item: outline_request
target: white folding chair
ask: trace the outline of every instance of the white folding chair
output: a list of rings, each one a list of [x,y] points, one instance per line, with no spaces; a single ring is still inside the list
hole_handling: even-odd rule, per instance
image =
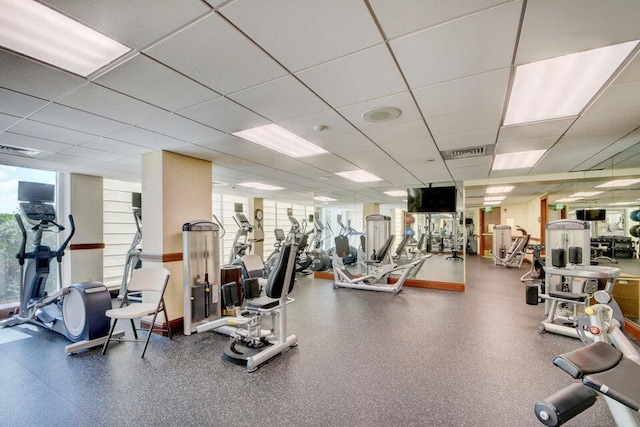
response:
[[[116,341],[145,342],[144,348],[141,357],[144,357],[151,335],[153,331],[167,331],[170,340],[171,338],[171,329],[164,299],[164,294],[170,275],[169,271],[164,268],[143,268],[135,270],[126,291],[122,302],[119,308],[111,309],[106,311],[105,315],[113,319],[109,334],[107,340],[103,346],[102,353],[104,355],[110,341]],[[135,339],[131,340],[119,338],[112,338],[116,324],[119,319],[129,319],[132,326]],[[154,315],[147,333],[146,340],[138,339],[137,329],[144,330],[135,326],[134,319]],[[167,323],[167,329],[154,328],[156,319],[160,311],[164,311],[165,316]],[[143,292],[144,302],[130,302],[127,297],[128,293],[134,291]],[[152,294],[154,298],[149,299],[148,294]]]

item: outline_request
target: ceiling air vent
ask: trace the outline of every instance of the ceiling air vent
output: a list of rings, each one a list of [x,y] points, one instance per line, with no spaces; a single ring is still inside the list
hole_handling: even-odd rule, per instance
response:
[[[486,146],[481,146],[458,149],[448,150],[440,152],[445,160],[462,159],[467,158],[484,156],[493,154],[494,145],[484,145]]]
[[[41,157],[44,153],[40,151],[32,149],[20,147],[11,146],[7,145],[0,145],[0,154],[5,154],[31,158],[37,158]]]

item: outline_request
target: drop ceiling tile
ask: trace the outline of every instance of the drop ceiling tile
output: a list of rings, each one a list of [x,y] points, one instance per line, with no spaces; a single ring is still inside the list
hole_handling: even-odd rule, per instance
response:
[[[352,53],[382,42],[382,38],[364,2],[330,0],[306,2],[292,2],[284,0],[265,2],[232,2],[221,9],[221,13],[259,45],[268,51],[281,63],[291,71],[296,71]]]
[[[89,84],[58,100],[57,103],[122,122],[132,124],[147,121],[165,115],[166,111],[146,103],[95,84]]]
[[[95,139],[97,136],[90,134],[81,132],[32,120],[24,120],[11,128],[11,132],[33,137],[46,139],[76,145]]]
[[[491,145],[495,144],[497,131],[493,129],[489,129],[487,130],[483,130],[449,135],[436,137],[436,142],[440,151],[462,148],[474,147],[486,145]]]
[[[115,2],[108,0],[96,0],[89,2],[81,2],[66,0],[45,0],[44,2],[72,17],[101,32],[114,38],[128,46],[139,49],[149,44],[211,10],[205,3],[197,1],[185,1],[177,2],[170,0],[138,0],[134,2]]]
[[[63,150],[58,152],[60,155],[76,157],[94,160],[99,163],[116,160],[122,157],[122,153],[111,153],[86,147],[76,146],[71,148]]]
[[[513,126],[501,127],[499,132],[498,143],[507,143],[530,139],[549,138],[555,137],[557,140],[568,129],[575,120],[575,118],[571,118],[567,119],[561,119]]]
[[[521,139],[514,140],[507,142],[500,142],[496,145],[494,154],[502,154],[525,151],[548,149],[554,145],[558,139],[557,137],[549,137],[547,138]]]
[[[375,14],[379,21],[387,38],[392,39],[402,35],[426,28],[474,13],[507,2],[507,0],[475,0],[471,2],[461,2],[441,0],[404,0],[400,1],[372,0],[371,5]]]
[[[313,141],[315,142],[326,150],[330,152],[338,154],[348,159],[350,152],[354,151],[377,148],[367,137],[366,137],[360,133],[355,131],[333,135],[334,136],[323,137],[321,141]]]
[[[47,100],[53,100],[70,91],[81,86],[86,83],[85,79],[21,57],[0,49],[0,66],[2,70],[0,74],[0,87]]]
[[[492,164],[493,160],[493,156],[481,156],[477,157],[474,157],[459,159],[446,160],[445,163],[451,170],[456,169],[478,167],[490,168]]]
[[[455,169],[451,169],[451,173],[453,177],[456,181],[461,181],[475,179],[483,179],[489,177],[490,170],[490,166],[478,166],[476,167],[472,167]]]
[[[30,119],[58,126],[76,130],[100,136],[129,127],[127,124],[82,111],[57,104],[50,104],[30,117]]]
[[[588,169],[596,166],[612,158],[614,163],[616,161],[616,157],[620,158],[624,156],[629,157],[634,155],[634,147],[637,147],[640,140],[640,130],[635,130],[616,141],[586,161],[578,165],[577,170],[583,170]]]
[[[297,73],[298,77],[322,98],[334,107],[340,107],[394,94],[407,90],[406,86],[385,44],[378,45]]]
[[[373,142],[380,146],[384,147],[397,145],[412,144],[419,142],[426,144],[433,144],[433,141],[422,119],[416,121],[400,123],[393,123],[387,126],[366,130],[364,132]]]
[[[603,2],[596,0],[585,0],[577,4],[570,2],[560,2],[552,0],[539,0],[535,2],[528,2],[516,57],[516,65],[528,63],[614,44],[639,38],[637,20],[640,15],[640,2],[634,1]]]
[[[53,141],[16,134],[8,132],[0,133],[0,144],[10,145],[16,147],[27,148],[46,152],[50,153],[54,153],[73,147],[72,145]]]
[[[170,150],[172,152],[196,158],[201,159],[212,161],[215,163],[215,159],[222,157],[224,154],[210,149],[193,144],[185,144],[185,145],[174,147]]]
[[[5,114],[0,113],[0,131],[2,131],[6,129],[19,122],[22,118],[18,117]]]
[[[114,139],[159,150],[162,149],[168,149],[179,146],[184,145],[184,141],[179,140],[163,135],[143,129],[134,127],[131,127],[108,135],[110,139]]]
[[[0,88],[0,113],[3,113],[11,115],[25,117],[48,104],[48,101],[9,90]]]
[[[141,146],[108,138],[98,138],[81,145],[84,147],[91,148],[102,151],[128,156],[138,156],[144,153],[154,151],[152,148],[145,147]]]
[[[338,112],[359,129],[363,130],[376,128],[409,121],[414,121],[422,118],[411,94],[407,91],[396,94],[375,99],[368,100],[364,102],[338,108]],[[382,107],[393,107],[401,110],[401,115],[396,119],[391,122],[387,121],[373,123],[363,119],[363,114],[371,110]]]
[[[609,130],[627,129],[632,130],[640,124],[640,108],[617,111],[599,112],[591,114],[588,112],[578,119],[574,125],[567,131],[567,135],[583,134],[588,133],[601,132]]]
[[[589,108],[586,113],[586,115],[591,115],[592,113],[607,112],[613,112],[627,109],[640,108],[640,79],[639,81],[623,84],[618,84],[607,88],[602,94]]]
[[[97,158],[90,159],[86,158],[78,157],[56,153],[58,154],[53,154],[44,158],[44,160],[53,163],[60,163],[68,165],[72,165],[82,167],[95,165],[100,163],[102,161]],[[74,172],[77,172],[79,170],[74,168],[75,169],[70,169]],[[86,171],[89,172],[89,170]]]
[[[323,111],[329,109],[328,105],[319,98],[292,76],[287,76],[228,95],[228,97],[249,109],[275,122],[286,120]]]
[[[192,142],[201,141],[223,135],[223,133],[217,130],[181,116],[171,114],[154,120],[137,125],[138,127],[153,131],[185,141]]]
[[[347,170],[355,167],[352,163],[342,158],[332,154],[328,154],[326,155],[315,156],[299,159],[303,162],[310,165],[328,172],[333,173],[342,171]]]
[[[260,116],[238,104],[226,98],[219,98],[178,112],[178,114],[219,130],[225,132],[231,133],[263,125],[270,124],[268,120]]]
[[[20,156],[9,155],[1,153],[0,154],[0,163],[1,165],[10,166],[22,166],[28,163],[31,159]]]
[[[612,84],[615,85],[636,82],[640,80],[640,55],[636,55],[634,59],[630,61],[621,73],[617,77]]]
[[[384,147],[384,150],[392,157],[402,165],[408,164],[412,164],[419,162],[426,166],[428,162],[441,158],[440,154],[436,146],[430,143],[424,142],[417,142],[419,143],[407,144],[400,144],[393,146]]]
[[[391,41],[391,47],[412,89],[502,68],[509,67],[513,53],[522,5],[522,1],[517,1],[419,32]]]
[[[497,131],[499,125],[501,110],[501,105],[492,107],[468,111],[430,118],[426,122],[437,141],[438,137],[484,130],[493,130]]]
[[[215,13],[194,23],[160,42],[144,52],[153,58],[220,93],[227,94],[283,76],[287,72],[244,35],[236,30]]]
[[[327,110],[322,112],[308,115],[284,121],[277,122],[277,124],[299,136],[319,145],[323,146],[323,142],[337,135],[355,131],[352,125],[333,110]],[[317,125],[322,125],[326,127],[323,131],[319,132],[313,129]]]
[[[423,114],[427,118],[498,105],[504,102],[506,91],[509,80],[509,68],[497,70],[413,90],[417,102]]]
[[[159,107],[169,111],[176,111],[202,103],[221,96],[212,90],[144,55],[139,54],[133,58],[104,74],[95,80],[96,83]]]
[[[260,148],[259,146],[255,144],[234,136],[232,135],[225,135],[197,142],[197,145],[216,151],[232,155],[235,155],[246,152],[253,151]]]

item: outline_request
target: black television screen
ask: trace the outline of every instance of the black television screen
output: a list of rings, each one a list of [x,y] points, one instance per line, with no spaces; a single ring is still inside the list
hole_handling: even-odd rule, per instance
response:
[[[132,195],[132,208],[137,208],[141,209],[142,208],[142,204],[141,193],[135,192],[133,192]]]
[[[606,209],[582,209],[580,210],[576,210],[576,216],[578,220],[589,221],[602,221],[606,220]]]
[[[55,186],[51,184],[36,183],[32,182],[18,181],[18,200],[22,201],[40,203],[53,203],[55,195]]]
[[[452,213],[456,212],[457,204],[457,194],[456,187],[432,187],[428,188],[416,188],[407,190],[407,212],[414,213]]]

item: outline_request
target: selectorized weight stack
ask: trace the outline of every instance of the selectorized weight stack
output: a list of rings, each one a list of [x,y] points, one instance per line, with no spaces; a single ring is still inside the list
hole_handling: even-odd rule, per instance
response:
[[[183,257],[184,305],[184,335],[191,335],[198,326],[221,317],[220,293],[219,231],[219,226],[211,221],[199,220],[183,224]]]
[[[493,229],[493,261],[495,266],[499,263],[498,259],[505,258],[510,247],[512,243],[511,234],[511,226],[507,225],[496,225]]]
[[[391,217],[378,214],[374,214],[366,216],[366,238],[365,247],[366,261],[378,260],[378,255],[377,251],[382,248],[389,238],[391,231]],[[370,270],[371,264],[368,265],[368,270]],[[371,271],[367,271],[368,274]]]

